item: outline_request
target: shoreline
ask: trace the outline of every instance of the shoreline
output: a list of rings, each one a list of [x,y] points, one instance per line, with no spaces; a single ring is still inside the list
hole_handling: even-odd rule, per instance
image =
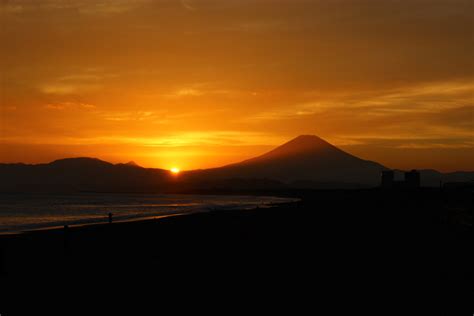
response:
[[[231,198],[240,198],[245,201],[236,205],[228,204],[230,205],[219,206],[219,200],[217,205],[209,204],[205,203],[201,205],[197,205],[192,207],[178,202],[165,210],[166,204],[153,206],[158,208],[153,211],[144,211],[144,214],[134,212],[128,213],[120,211],[114,212],[113,209],[109,211],[104,211],[102,215],[95,215],[88,217],[65,220],[56,219],[49,222],[33,222],[25,224],[14,224],[6,226],[7,228],[0,230],[0,236],[9,235],[14,235],[32,232],[62,229],[66,226],[70,227],[89,226],[94,225],[109,224],[108,214],[113,214],[113,223],[140,221],[165,217],[215,211],[238,210],[242,210],[251,209],[257,207],[263,208],[288,203],[293,203],[300,200],[295,198],[265,195],[266,196],[236,195]],[[172,194],[173,197],[178,196],[208,199],[216,195],[176,194]],[[245,202],[249,198],[258,198],[264,200],[259,202]],[[149,207],[146,203],[143,206],[144,210]],[[101,193],[89,193],[88,194],[96,194],[101,197]],[[160,198],[156,194],[150,196]],[[63,196],[59,193],[58,196]],[[160,210],[161,207],[165,209]]]
[[[454,220],[460,215],[457,211],[451,219],[443,217],[449,213],[449,195],[442,196],[437,192],[396,192],[375,195],[371,192],[315,192],[310,196],[302,197],[300,202],[282,204],[269,208],[212,211],[131,221],[87,225],[0,236],[0,276],[5,282],[5,287],[18,285],[31,288],[47,283],[60,284],[60,290],[93,285],[104,285],[108,290],[158,288],[163,289],[185,287],[198,291],[209,284],[217,289],[239,285],[246,287],[262,284],[267,288],[277,290],[279,284],[287,284],[286,289],[299,288],[300,282],[329,290],[326,295],[329,300],[337,301],[354,299],[359,302],[369,296],[392,306],[403,300],[407,303],[423,294],[433,307],[443,309],[435,298],[440,295],[459,300],[472,294],[472,287],[467,276],[472,274],[471,254],[472,236],[469,230]],[[470,211],[470,200],[466,199],[465,210]],[[114,288],[116,282],[124,286]]]
[[[3,236],[21,235],[33,233],[37,233],[53,231],[57,231],[64,230],[66,225],[69,229],[75,229],[85,227],[90,227],[106,225],[115,224],[122,224],[136,222],[157,220],[163,218],[192,214],[194,213],[175,213],[177,214],[172,214],[152,216],[136,217],[137,218],[121,219],[115,220],[111,223],[107,222],[107,218],[100,222],[82,223],[77,223],[71,224],[50,226],[37,228],[18,231],[4,232],[0,232],[0,238]]]
[[[78,230],[84,228],[84,229],[98,227],[96,228],[106,227],[110,225],[124,225],[128,223],[144,223],[162,220],[162,219],[175,217],[188,216],[199,214],[211,213],[242,212],[249,212],[267,209],[273,209],[281,207],[286,207],[296,205],[300,201],[290,201],[292,202],[273,203],[267,204],[263,207],[240,208],[224,209],[201,209],[184,212],[180,212],[160,215],[146,216],[138,216],[130,218],[118,219],[113,219],[112,223],[109,223],[106,217],[101,222],[81,223],[75,223],[71,224],[50,226],[16,231],[0,232],[0,239],[5,236],[11,237],[14,236],[18,236],[30,234],[36,234],[52,232],[60,232],[64,231],[66,225],[70,229]]]

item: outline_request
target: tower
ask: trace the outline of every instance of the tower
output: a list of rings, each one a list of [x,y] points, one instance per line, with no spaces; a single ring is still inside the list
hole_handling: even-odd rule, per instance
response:
[[[392,188],[394,184],[394,171],[392,170],[384,170],[386,171],[382,171],[381,178],[381,187],[386,188]]]
[[[416,170],[412,170],[408,172],[405,172],[405,186],[408,188],[419,188],[420,186],[420,173]]]

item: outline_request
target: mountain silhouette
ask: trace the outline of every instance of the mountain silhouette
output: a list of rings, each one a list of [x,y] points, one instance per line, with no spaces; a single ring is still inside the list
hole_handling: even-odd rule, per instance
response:
[[[0,192],[70,192],[85,191],[108,192],[225,192],[243,192],[269,190],[283,190],[295,188],[350,188],[379,186],[380,180],[380,172],[388,168],[378,163],[362,159],[345,152],[316,136],[302,135],[260,156],[237,163],[217,168],[181,172],[178,176],[174,176],[167,170],[141,167],[133,162],[122,164],[114,164],[94,158],[83,157],[60,159],[47,164],[0,164]],[[421,170],[421,181],[423,186],[439,186],[440,182],[465,182],[474,180],[474,172],[465,172],[441,173],[435,170]],[[401,177],[403,172],[397,169],[395,172]]]
[[[133,161],[128,161],[130,162],[125,163],[125,165],[137,167],[142,167],[140,166],[135,162]]]
[[[0,164],[0,176],[2,180],[0,183],[0,192],[26,192],[35,191],[58,192],[85,191],[118,192],[130,192],[157,191],[163,189],[164,184],[169,177],[169,173],[165,170],[159,169],[147,169],[128,164],[114,164],[94,158],[81,157],[79,158],[69,158],[57,160],[47,164],[38,164],[34,165],[20,164]]]
[[[341,150],[317,136],[307,135],[301,135],[261,156],[223,167],[200,171],[199,176],[206,178],[268,178],[288,183],[300,181],[323,183],[377,185],[380,180],[380,172],[388,168],[378,163],[361,159]]]

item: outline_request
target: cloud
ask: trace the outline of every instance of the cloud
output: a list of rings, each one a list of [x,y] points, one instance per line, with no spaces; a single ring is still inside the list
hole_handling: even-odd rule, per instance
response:
[[[193,0],[179,0],[181,4],[184,8],[188,10],[195,11],[196,9],[195,5]]]
[[[304,129],[309,129],[314,126],[337,144],[371,144],[375,146],[394,146],[398,148],[413,148],[417,146],[425,148],[457,148],[474,147],[474,102],[472,95],[474,88],[474,81],[451,81],[447,82],[434,82],[395,88],[394,89],[326,94],[316,93],[319,99],[311,101],[312,95],[311,91],[306,92],[308,100],[301,103],[277,107],[272,110],[254,113],[242,119],[243,124],[274,126],[293,126],[297,124]],[[395,145],[394,139],[398,140]]]
[[[459,104],[461,105],[458,107],[450,108],[440,112],[438,116],[435,114],[431,115],[430,119],[433,123],[445,126],[449,126],[455,129],[470,131],[474,134],[474,104],[466,105]]]
[[[212,145],[216,146],[221,145],[243,146],[254,145],[268,145],[279,144],[284,138],[267,133],[235,131],[211,131],[207,132],[197,131],[195,132],[186,132],[167,135],[163,135],[163,136],[153,140],[148,140],[147,146],[154,147],[174,147],[189,146]]]
[[[474,150],[474,137],[445,137],[434,135],[430,136],[412,135],[405,135],[407,134],[388,136],[366,134],[368,135],[343,135],[339,143],[339,138],[331,139],[339,146],[343,146],[347,148],[358,146],[369,147],[381,149],[467,149]]]
[[[8,112],[15,111],[19,108],[16,106],[2,106],[2,110],[3,109],[6,111],[10,111]]]
[[[39,89],[42,93],[49,94],[63,95],[74,94],[80,94],[94,91],[98,90],[103,86],[102,81],[108,75],[104,75],[94,72],[89,71],[85,71],[80,73],[61,76],[48,82],[39,85]]]
[[[164,97],[171,98],[196,97],[217,95],[234,94],[234,95],[239,92],[234,90],[234,91],[226,89],[221,89],[214,87],[208,83],[201,83],[199,84],[188,85],[174,90],[169,93],[163,94]]]
[[[163,145],[163,139],[175,142],[219,143],[276,144],[299,134],[314,133],[340,144],[367,145],[367,148],[395,146],[469,146],[473,131],[472,115],[474,80],[473,71],[472,0],[353,1],[291,0],[168,0],[37,0],[0,0],[2,26],[0,60],[2,95],[2,129],[5,137],[16,137],[38,142],[55,142],[65,135],[80,141],[85,138],[121,142],[121,138],[150,145],[150,156],[155,152],[152,145]],[[67,102],[89,103],[97,107],[91,110]],[[244,131],[240,134],[223,135],[227,131]],[[17,109],[4,111],[6,104]]]
[[[135,111],[123,112],[113,111],[115,112],[111,112],[101,113],[101,115],[105,120],[110,121],[120,122],[129,121],[149,121],[153,120],[156,124],[157,114],[152,111]]]
[[[203,92],[199,90],[190,88],[188,89],[184,88],[177,91],[173,94],[171,95],[179,97],[186,96],[199,96],[203,94]]]
[[[157,148],[171,148],[188,147],[211,146],[256,146],[263,145],[268,146],[281,144],[286,138],[268,133],[233,131],[215,131],[203,132],[201,131],[163,134],[159,136],[137,136],[135,137],[118,133],[114,135],[106,136],[70,136],[62,135],[52,139],[50,138],[42,139],[38,142],[38,138],[24,137],[2,137],[2,142],[13,143],[38,143],[52,145],[64,145],[72,143],[79,145],[102,144],[131,144],[141,146]]]
[[[73,1],[63,0],[44,0],[40,1],[28,0],[9,0],[1,2],[0,7],[3,13],[20,13],[38,10],[77,10],[78,13],[87,14],[97,14],[101,15],[116,14],[122,13],[136,8],[142,5],[153,2],[150,0],[101,0],[91,1],[77,0]]]
[[[67,83],[55,82],[53,83],[45,84],[40,87],[40,89],[43,93],[48,94],[66,95],[71,94],[78,94],[91,91],[98,90],[101,86],[97,84],[77,83]]]
[[[95,105],[87,103],[75,102],[61,102],[59,103],[52,103],[45,105],[45,108],[49,110],[53,110],[60,111],[70,109],[95,109],[96,107]]]
[[[306,91],[306,95],[309,100],[303,103],[283,107],[267,112],[262,112],[248,119],[254,120],[291,119],[303,115],[317,114],[327,112],[358,112],[366,116],[379,116],[383,115],[388,116],[399,114],[420,113],[438,113],[445,110],[454,109],[469,103],[474,103],[472,96],[474,89],[474,81],[451,81],[447,82],[431,82],[414,85],[398,87],[393,89],[375,89],[371,91],[351,91],[343,93],[330,93],[324,94],[318,93],[318,100],[311,100],[312,91]]]

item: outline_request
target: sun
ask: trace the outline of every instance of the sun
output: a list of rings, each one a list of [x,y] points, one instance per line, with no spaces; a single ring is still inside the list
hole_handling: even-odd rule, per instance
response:
[[[180,171],[180,169],[176,167],[174,167],[170,169],[171,173],[176,174],[178,174]]]

